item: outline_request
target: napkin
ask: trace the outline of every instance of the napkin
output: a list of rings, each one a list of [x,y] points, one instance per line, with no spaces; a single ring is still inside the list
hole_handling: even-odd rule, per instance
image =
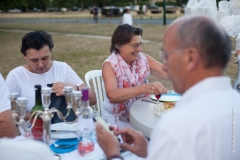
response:
[[[51,150],[55,153],[61,154],[62,153],[67,153],[72,151],[76,149],[77,149],[79,141],[77,138],[72,138],[70,139],[61,139],[56,141],[56,142],[54,143],[58,145],[75,145],[73,146],[72,146],[64,148],[57,148],[53,145],[55,144],[53,144],[50,145]]]

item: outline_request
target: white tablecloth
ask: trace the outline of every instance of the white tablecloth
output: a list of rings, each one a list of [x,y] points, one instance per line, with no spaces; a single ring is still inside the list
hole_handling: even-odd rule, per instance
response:
[[[104,160],[106,159],[104,154],[102,150],[98,144],[96,143],[95,142],[94,151],[89,153],[83,157],[79,155],[77,149],[71,152],[62,154],[58,154],[61,156],[61,160]],[[144,158],[137,157],[137,156],[128,151],[122,153],[122,157],[123,156],[125,160],[144,160]],[[23,140],[26,139],[22,136],[18,136],[13,140]],[[57,140],[55,139],[50,140],[53,142]]]

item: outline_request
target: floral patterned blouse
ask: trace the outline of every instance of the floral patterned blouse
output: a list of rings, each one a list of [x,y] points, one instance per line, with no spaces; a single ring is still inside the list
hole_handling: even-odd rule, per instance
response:
[[[128,88],[137,86],[143,84],[147,83],[148,76],[150,75],[150,68],[149,63],[146,57],[141,51],[138,55],[138,59],[132,63],[132,66],[128,65],[125,61],[121,56],[122,55],[118,54],[112,53],[109,57],[108,59],[111,64],[111,65],[116,76],[116,77],[118,88]],[[138,96],[128,100],[128,101],[121,103],[111,103],[112,105],[112,114],[117,115],[118,115],[120,120],[127,121],[129,121],[129,110],[132,103],[138,99],[142,97],[147,96],[147,94],[143,94],[143,95]]]

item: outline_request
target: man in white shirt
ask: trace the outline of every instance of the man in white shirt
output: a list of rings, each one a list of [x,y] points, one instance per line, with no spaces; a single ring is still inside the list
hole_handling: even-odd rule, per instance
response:
[[[29,119],[31,110],[35,104],[35,92],[34,85],[38,84],[43,87],[47,87],[47,84],[52,84],[52,91],[58,96],[63,96],[64,92],[63,90],[65,86],[72,86],[76,90],[81,90],[82,88],[87,86],[77,74],[67,63],[58,61],[51,60],[51,57],[54,45],[53,40],[51,35],[46,32],[42,30],[37,31],[29,32],[22,38],[21,51],[25,60],[26,60],[26,64],[15,68],[9,72],[7,76],[6,81],[10,93],[19,93],[21,97],[28,97],[28,103],[26,109],[27,113],[26,114],[25,119]],[[96,97],[95,92],[91,89],[89,89],[89,101],[90,105],[94,105],[96,102]],[[70,118],[70,116],[67,117]]]
[[[123,149],[128,150],[142,157],[146,157],[149,160],[174,160],[178,159],[183,160],[240,160],[240,122],[240,95],[232,87],[231,82],[229,77],[224,76],[224,71],[231,55],[231,43],[229,38],[225,31],[215,22],[210,18],[203,16],[190,16],[178,19],[168,28],[164,36],[163,41],[162,52],[165,70],[168,74],[173,84],[174,90],[182,95],[181,100],[176,104],[175,108],[164,115],[159,121],[151,135],[149,147],[146,140],[142,134],[129,128],[116,132],[117,135],[121,135],[124,142],[119,144],[115,137],[105,130],[100,124],[96,123],[97,135],[99,144],[105,152],[108,159],[122,159],[119,155],[119,146]]]
[[[122,24],[127,24],[132,25],[133,21],[132,23],[132,17],[129,9],[127,7],[125,10],[124,8],[123,22]]]
[[[5,137],[11,137],[11,138],[15,137],[16,133],[16,126],[13,120],[12,115],[10,104],[10,101],[8,97],[8,89],[6,84],[1,74],[0,75],[0,138]]]

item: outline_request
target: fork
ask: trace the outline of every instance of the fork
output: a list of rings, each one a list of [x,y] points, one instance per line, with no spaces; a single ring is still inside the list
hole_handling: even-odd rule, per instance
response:
[[[53,144],[55,148],[67,148],[72,147],[77,145],[75,144],[59,144],[51,143]]]

